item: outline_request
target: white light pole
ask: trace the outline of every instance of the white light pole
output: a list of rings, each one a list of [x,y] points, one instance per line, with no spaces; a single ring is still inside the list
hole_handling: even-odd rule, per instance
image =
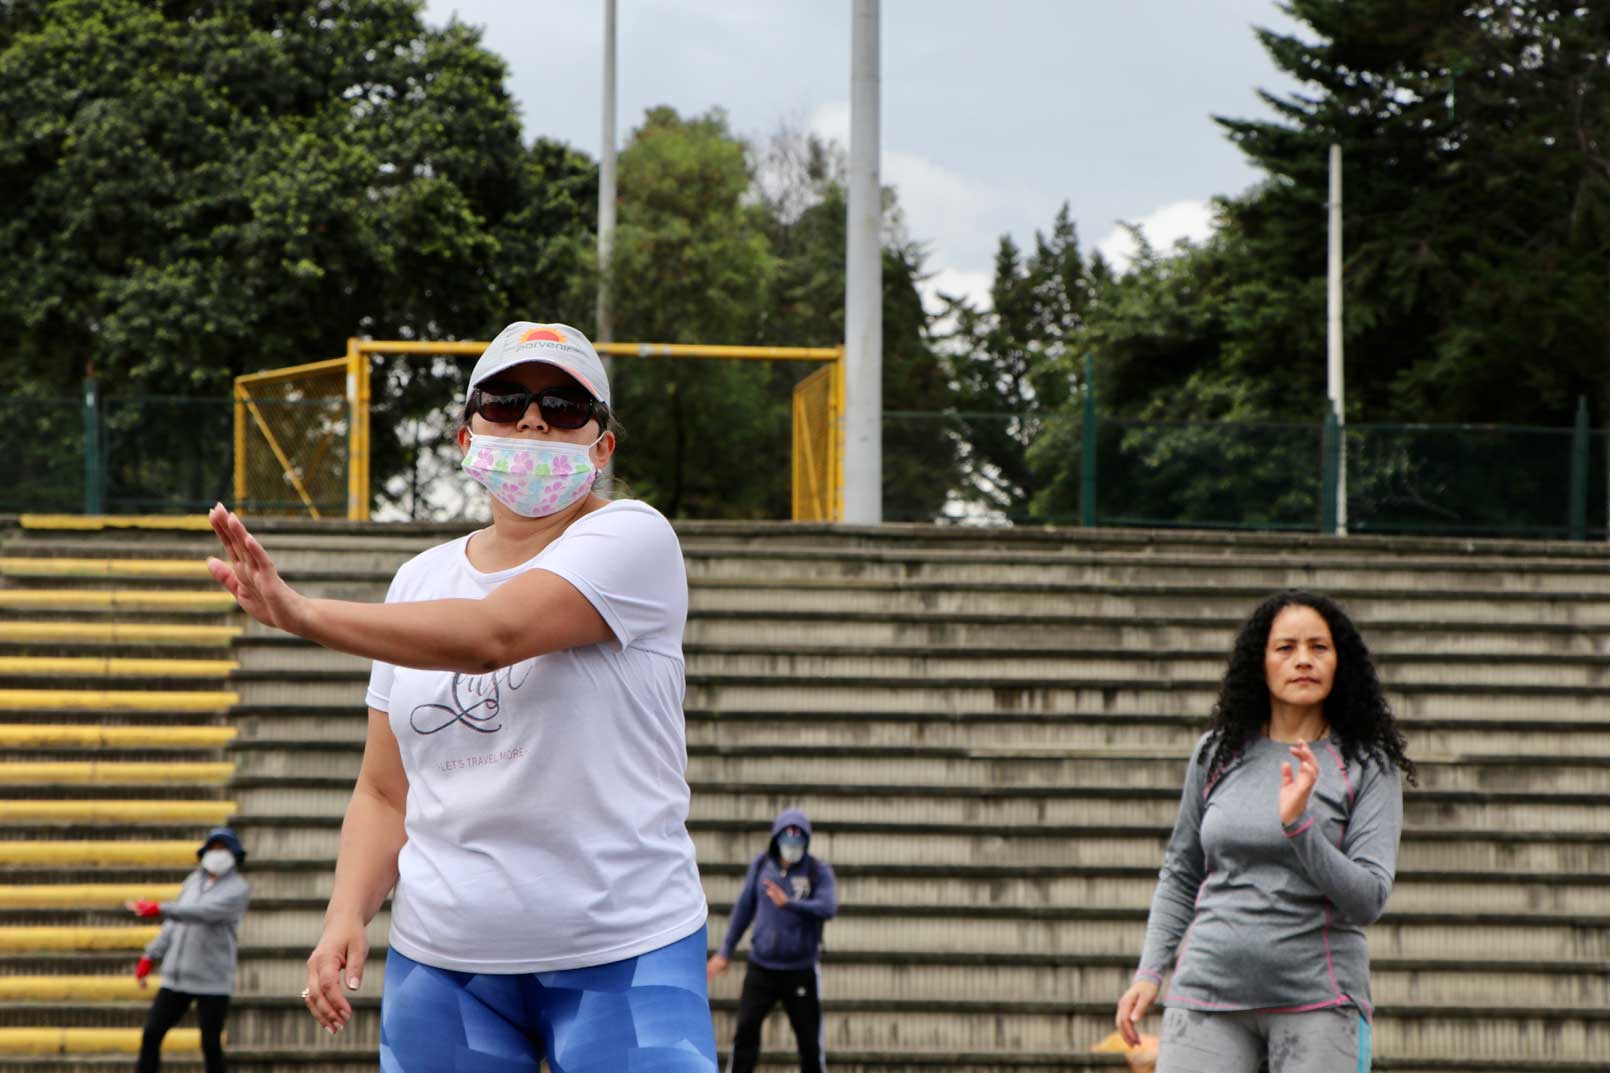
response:
[[[881,218],[880,145],[879,0],[854,0],[851,41],[851,129],[848,186],[845,387],[843,470],[844,477],[842,521],[846,524],[875,525],[882,522],[882,345],[880,228]]]
[[[601,150],[600,154],[597,246],[599,277],[596,299],[596,341],[609,341],[613,338],[608,289],[608,275],[616,217],[616,0],[604,0],[603,87]]]
[[[1329,220],[1327,288],[1327,396],[1338,422],[1338,462],[1336,496],[1336,534],[1345,534],[1347,530],[1347,512],[1344,388],[1342,294],[1342,150],[1340,144],[1331,144],[1329,159]]]

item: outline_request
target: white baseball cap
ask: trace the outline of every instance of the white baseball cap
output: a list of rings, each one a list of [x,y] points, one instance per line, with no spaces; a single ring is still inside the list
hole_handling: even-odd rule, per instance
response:
[[[562,324],[548,324],[520,321],[506,326],[480,356],[471,373],[465,399],[467,404],[472,391],[483,382],[514,366],[531,362],[550,364],[566,372],[605,406],[611,405],[609,386],[602,361],[590,341],[578,329]]]

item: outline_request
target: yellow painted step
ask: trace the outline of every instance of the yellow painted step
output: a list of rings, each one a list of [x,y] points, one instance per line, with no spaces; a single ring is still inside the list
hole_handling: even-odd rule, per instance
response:
[[[234,660],[86,657],[0,656],[0,675],[49,675],[99,677],[117,676],[121,677],[140,676],[194,678],[225,678],[240,667]]]
[[[89,643],[143,645],[227,646],[244,632],[242,627],[130,623],[16,621],[0,623],[0,643]]]
[[[133,589],[111,590],[35,589],[0,589],[0,608],[27,610],[63,610],[68,609],[190,611],[228,611],[236,607],[233,597],[225,590],[166,591]]]
[[[50,976],[0,976],[0,1001],[31,1002],[65,1002],[150,1001],[162,983],[156,974],[147,978],[148,988],[142,989],[133,976],[131,972],[125,976],[62,975]]]
[[[143,1030],[138,1028],[108,1029],[41,1027],[37,1028],[0,1028],[0,1054],[46,1054],[137,1053],[140,1049]],[[176,1028],[169,1032],[163,1042],[162,1053],[187,1053],[200,1051],[199,1028]]]
[[[0,800],[0,823],[37,822],[125,823],[189,823],[218,825],[237,812],[235,801],[191,800]]]
[[[116,884],[0,884],[0,908],[16,909],[67,908],[121,908],[129,899],[146,899],[156,901],[168,901],[178,897],[181,886],[174,883],[138,883]]]
[[[0,748],[72,747],[77,748],[150,748],[171,749],[224,747],[237,736],[236,727],[148,726],[100,726],[69,724],[0,724]]]
[[[126,926],[28,926],[0,927],[0,951],[79,950],[141,950],[155,938],[161,926],[156,925],[130,925]]]
[[[151,711],[225,712],[239,701],[238,693],[226,691],[129,691],[57,690],[0,690],[0,710]]]
[[[0,841],[0,866],[70,866],[75,868],[116,867],[195,867],[196,840],[91,840],[81,841],[59,840],[36,840]]]
[[[190,580],[206,580],[210,577],[204,560],[176,559],[72,558],[65,557],[34,556],[30,557],[0,557],[0,574],[28,577],[126,577],[130,576],[171,578]]]
[[[211,531],[205,514],[165,516],[141,515],[115,516],[26,513],[19,516],[20,523],[23,529],[76,531],[116,529]]]
[[[207,762],[20,761],[0,763],[0,785],[104,784],[222,785],[234,775],[235,764],[227,761]]]

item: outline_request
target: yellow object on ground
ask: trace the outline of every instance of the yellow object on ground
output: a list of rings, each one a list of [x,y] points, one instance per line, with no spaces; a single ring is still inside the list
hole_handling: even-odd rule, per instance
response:
[[[0,841],[0,866],[57,865],[72,865],[76,867],[119,866],[194,867],[196,842],[192,839],[183,841],[173,840],[87,841],[53,840]]]
[[[118,908],[130,899],[146,899],[156,901],[169,901],[179,896],[180,884],[171,883],[89,884],[10,884],[0,885],[0,908]]]
[[[108,747],[115,748],[155,747],[167,749],[224,747],[236,737],[237,728],[224,726],[190,727],[117,726],[113,727],[75,724],[0,724],[0,748],[63,746],[90,748]]]
[[[115,676],[206,678],[225,678],[240,667],[234,660],[79,657],[0,656],[0,675],[50,675],[94,677]]]
[[[0,762],[0,785],[118,784],[139,783],[178,785],[219,785],[229,781],[236,766],[228,761],[210,762],[135,761],[125,762],[85,761],[21,761],[17,762]]]
[[[243,628],[236,626],[198,626],[173,624],[23,621],[0,623],[0,642],[17,643],[40,643],[44,642],[212,646],[224,647],[243,633]]]
[[[36,610],[91,609],[127,609],[181,611],[228,611],[235,607],[234,597],[222,590],[163,591],[147,589],[96,590],[82,589],[0,589],[0,607]]]
[[[212,800],[0,800],[0,823],[33,822],[156,823],[191,823],[216,825],[236,814],[237,802]]]
[[[147,978],[148,988],[141,988],[130,972],[127,976],[60,975],[56,976],[0,976],[0,1001],[33,1002],[84,1002],[149,1000],[161,986],[161,979],[154,975]]]
[[[0,557],[0,573],[18,576],[118,577],[137,576],[205,580],[210,577],[204,559],[79,558],[44,556],[28,557]]]
[[[37,1028],[0,1028],[0,1053],[21,1054],[138,1053],[144,1031],[138,1028],[110,1029],[41,1027]],[[162,1049],[164,1053],[200,1052],[199,1029],[180,1028],[171,1030],[165,1038]]]
[[[205,514],[169,516],[135,515],[122,516],[25,513],[20,516],[20,523],[23,529],[84,531],[89,530],[128,529],[211,531]]]
[[[164,691],[38,690],[0,690],[0,710],[151,711],[225,712],[239,701],[238,693],[227,691]]]
[[[112,927],[71,926],[32,926],[0,927],[0,951],[61,950],[141,950],[155,938],[159,930],[158,925],[132,925]]]

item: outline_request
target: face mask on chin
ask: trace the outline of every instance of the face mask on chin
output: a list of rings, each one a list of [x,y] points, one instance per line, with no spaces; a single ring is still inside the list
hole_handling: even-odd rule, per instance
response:
[[[206,851],[202,856],[200,861],[202,868],[212,876],[219,877],[234,869],[236,863],[233,853],[227,849],[219,848]]]

